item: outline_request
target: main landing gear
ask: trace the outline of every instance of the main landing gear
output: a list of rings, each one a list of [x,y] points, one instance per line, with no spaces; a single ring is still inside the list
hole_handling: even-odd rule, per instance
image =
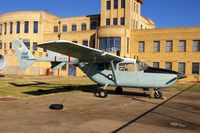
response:
[[[162,97],[162,91],[161,93],[160,89],[156,88],[154,88],[154,97],[157,99],[161,99]]]

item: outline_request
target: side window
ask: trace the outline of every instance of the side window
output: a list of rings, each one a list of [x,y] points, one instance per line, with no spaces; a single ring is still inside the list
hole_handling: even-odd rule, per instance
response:
[[[134,64],[132,63],[120,63],[118,67],[119,72],[120,71],[124,71],[133,72],[135,67],[134,68]]]

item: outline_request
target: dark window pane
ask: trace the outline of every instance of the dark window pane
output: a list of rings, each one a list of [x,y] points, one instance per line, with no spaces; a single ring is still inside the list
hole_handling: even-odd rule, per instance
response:
[[[110,25],[110,19],[106,19],[106,25]]]
[[[26,21],[24,23],[24,33],[28,33],[29,31],[29,23],[30,22]]]
[[[7,30],[7,23],[4,23],[4,34],[6,34]]]
[[[12,49],[12,42],[10,42],[9,45],[9,49]]]
[[[67,25],[63,25],[62,30],[63,32],[67,32]]]
[[[88,41],[87,40],[83,40],[82,44],[85,46],[88,46]]]
[[[38,21],[34,21],[33,33],[38,33]]]
[[[120,22],[121,25],[125,25],[125,21],[124,17],[121,17]]]
[[[179,52],[186,52],[186,40],[180,40],[179,43]]]
[[[200,40],[193,40],[192,49],[193,52],[200,52]]]
[[[172,62],[166,62],[165,64],[165,68],[168,70],[172,70]]]
[[[91,29],[93,29],[91,30],[96,29],[97,25],[97,22],[92,22],[91,25]]]
[[[125,0],[121,0],[121,8],[125,8]]]
[[[181,73],[185,74],[185,63],[183,62],[179,62],[178,67],[178,72]]]
[[[138,48],[138,52],[145,52],[145,42],[143,41],[139,41]]]
[[[20,33],[20,22],[17,22],[16,29],[16,33]]]
[[[13,32],[13,22],[10,22],[10,34],[14,33]]]
[[[118,7],[118,0],[114,0],[114,9],[117,9]]]
[[[106,2],[106,9],[109,10],[110,10],[111,4],[110,0],[109,0],[107,1]]]
[[[196,62],[192,63],[192,74],[198,74],[199,76],[199,62]]]
[[[54,32],[58,32],[58,26],[54,26]]]
[[[113,18],[113,25],[117,25],[117,18]]]
[[[72,31],[77,31],[77,26],[76,25],[72,25]]]
[[[153,52],[160,52],[160,41],[154,41],[153,46]]]
[[[88,30],[87,29],[87,26],[84,22],[81,26],[81,30],[84,31]]]
[[[172,52],[173,50],[173,41],[169,40],[171,41],[166,41],[166,52]]]
[[[116,52],[121,50],[121,37],[102,37],[104,38],[99,38],[99,44],[100,42],[99,47],[99,49],[103,51],[110,52]]]

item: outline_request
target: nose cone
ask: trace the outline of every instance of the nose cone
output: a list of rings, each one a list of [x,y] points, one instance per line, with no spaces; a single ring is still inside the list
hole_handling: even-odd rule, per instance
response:
[[[177,79],[183,79],[188,77],[186,75],[181,73],[177,73]]]

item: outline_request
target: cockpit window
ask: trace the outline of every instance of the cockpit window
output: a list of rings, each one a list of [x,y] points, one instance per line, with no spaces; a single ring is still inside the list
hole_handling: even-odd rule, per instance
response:
[[[138,71],[142,71],[147,69],[149,66],[144,62],[139,60],[138,59],[137,64]]]
[[[120,63],[118,67],[118,70],[121,71],[126,71],[133,72],[134,70],[134,64],[132,63]]]

